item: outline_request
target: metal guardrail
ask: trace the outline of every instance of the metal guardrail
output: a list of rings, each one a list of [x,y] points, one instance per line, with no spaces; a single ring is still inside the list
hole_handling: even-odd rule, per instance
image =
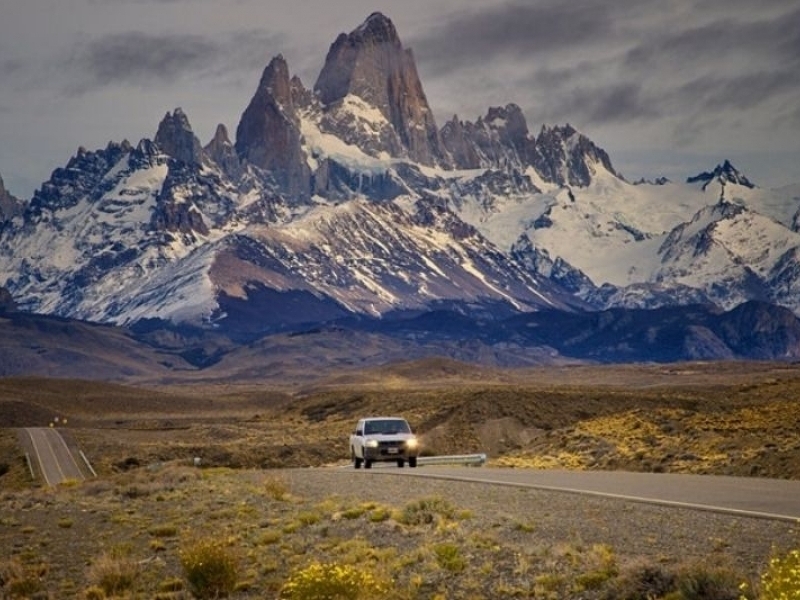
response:
[[[487,456],[484,452],[477,454],[455,455],[429,456],[420,456],[417,460],[418,465],[433,465],[456,464],[471,466],[481,466],[485,464],[487,460]]]

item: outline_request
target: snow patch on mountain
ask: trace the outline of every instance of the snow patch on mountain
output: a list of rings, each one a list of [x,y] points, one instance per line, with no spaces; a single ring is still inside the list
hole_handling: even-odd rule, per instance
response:
[[[237,309],[240,327],[260,328],[259,320],[282,324],[281,311],[293,312],[290,322],[354,313],[375,315],[447,305],[484,314],[556,308],[627,306],[647,307],[713,301],[727,308],[748,299],[779,302],[800,315],[800,271],[800,186],[770,191],[758,188],[727,162],[684,183],[630,184],[615,171],[607,154],[573,126],[544,126],[533,136],[518,105],[492,107],[474,122],[454,118],[437,130],[410,52],[404,49],[390,20],[376,12],[360,27],[334,42],[313,92],[305,88],[280,54],[270,62],[238,125],[236,144],[230,144],[225,126],[218,127],[213,140],[203,149],[180,108],[164,116],[153,141],[114,144],[93,153],[80,149],[63,170],[58,168],[22,211],[11,211],[0,229],[0,281],[23,309],[104,322],[127,323],[154,318],[222,327]]]
[[[350,144],[333,134],[324,132],[320,129],[318,120],[319,116],[311,111],[300,114],[300,128],[307,151],[307,162],[312,171],[316,171],[324,159],[330,159],[354,172],[373,174],[385,173],[391,166],[392,162],[388,155],[378,158],[371,156],[354,144]]]

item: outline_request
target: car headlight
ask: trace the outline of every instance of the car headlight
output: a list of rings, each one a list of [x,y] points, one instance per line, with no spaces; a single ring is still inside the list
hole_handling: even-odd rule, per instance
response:
[[[406,447],[409,449],[416,449],[418,446],[418,440],[415,438],[411,438],[407,440],[406,441]]]
[[[365,442],[365,446],[369,448],[376,448],[380,445],[379,444],[377,440],[368,440]]]

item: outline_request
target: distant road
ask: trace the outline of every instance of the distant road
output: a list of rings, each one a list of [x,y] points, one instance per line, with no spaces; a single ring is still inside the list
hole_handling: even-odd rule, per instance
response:
[[[482,467],[422,466],[416,469],[380,468],[372,472],[376,473],[473,481],[501,485],[508,485],[603,496],[627,500],[722,512],[745,516],[796,521],[800,519],[800,481],[742,477],[619,472],[544,470]]]
[[[41,427],[37,428],[26,428],[25,432],[30,438],[33,450],[31,460],[39,467],[39,472],[48,486],[54,486],[66,480],[84,480],[85,476],[72,453],[57,429],[48,427]]]

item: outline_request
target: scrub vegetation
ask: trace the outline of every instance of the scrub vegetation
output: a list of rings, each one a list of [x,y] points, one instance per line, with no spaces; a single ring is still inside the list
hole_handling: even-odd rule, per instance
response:
[[[0,379],[0,537],[0,598],[143,598],[163,600],[197,598],[382,598],[395,599],[502,598],[667,599],[717,598],[770,600],[797,595],[797,524],[719,515],[539,491],[425,480],[410,486],[394,474],[347,469],[346,439],[357,418],[366,414],[402,414],[421,436],[425,454],[486,452],[492,466],[630,470],[800,478],[800,367],[782,364],[699,364],[628,367],[595,367],[471,373],[465,366],[445,361],[426,361],[344,378],[303,390],[242,386],[226,383],[123,386],[95,382],[24,379]],[[48,489],[30,478],[19,427],[48,425],[55,420],[65,439],[89,457],[98,476]]]

